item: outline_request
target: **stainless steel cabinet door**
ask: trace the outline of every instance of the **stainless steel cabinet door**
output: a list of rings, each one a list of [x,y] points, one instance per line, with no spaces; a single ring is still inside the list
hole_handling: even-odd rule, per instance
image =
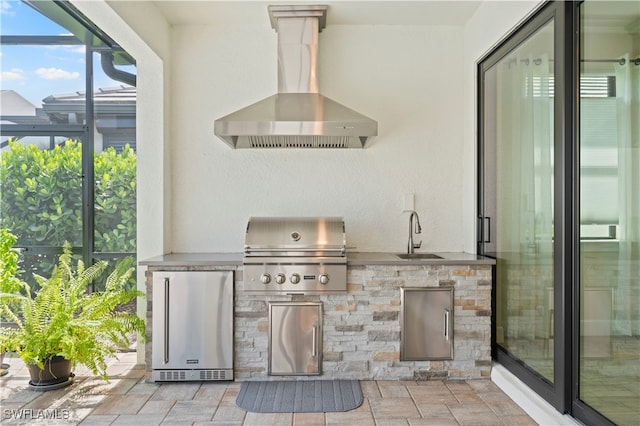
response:
[[[322,355],[322,302],[271,302],[269,306],[270,329],[269,338],[269,375],[321,375]]]
[[[401,288],[402,313],[401,324],[401,348],[400,359],[408,361],[453,359],[453,289],[427,288]]]
[[[233,369],[233,272],[227,271],[154,271],[153,276],[153,291],[152,364],[154,369]]]

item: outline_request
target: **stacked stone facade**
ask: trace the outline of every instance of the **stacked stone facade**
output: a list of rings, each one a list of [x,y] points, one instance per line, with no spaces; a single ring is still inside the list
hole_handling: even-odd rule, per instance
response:
[[[390,380],[469,379],[489,377],[491,368],[491,307],[492,267],[488,265],[444,265],[430,264],[400,266],[392,265],[348,266],[348,289],[346,293],[318,295],[293,296],[254,294],[243,290],[241,266],[225,268],[235,270],[235,309],[234,322],[235,358],[234,363],[235,379],[239,381],[271,379],[268,372],[269,301],[321,301],[323,306],[323,353],[322,378]],[[400,291],[401,287],[445,287],[454,289],[454,358],[450,360],[426,361],[400,361],[401,307]],[[147,286],[149,302],[147,324],[151,324],[152,297],[150,284],[153,270],[168,269],[190,270],[225,269],[218,267],[199,267],[175,268],[149,267]],[[151,370],[151,328],[147,334],[147,368]],[[296,376],[300,379],[313,378],[318,376]]]

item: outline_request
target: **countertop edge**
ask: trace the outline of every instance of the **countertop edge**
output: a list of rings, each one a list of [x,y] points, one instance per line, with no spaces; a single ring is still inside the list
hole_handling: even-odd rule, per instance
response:
[[[414,259],[406,260],[398,258],[393,252],[348,252],[347,257],[347,266],[356,266],[384,265],[395,266],[436,265],[495,265],[495,259],[464,252],[431,252],[441,257],[441,259]],[[158,267],[192,266],[222,266],[237,267],[242,266],[243,253],[213,253],[173,253],[162,255],[139,261],[139,265],[143,266]]]
[[[171,253],[162,255],[139,261],[139,265],[144,266],[242,266],[243,253],[213,253]]]

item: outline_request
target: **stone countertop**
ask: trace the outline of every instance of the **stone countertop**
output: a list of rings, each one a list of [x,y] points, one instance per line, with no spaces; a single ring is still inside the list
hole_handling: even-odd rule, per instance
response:
[[[347,265],[352,266],[381,265],[392,265],[396,266],[440,264],[450,265],[461,264],[491,265],[495,264],[495,259],[462,252],[432,252],[443,258],[439,259],[413,259],[407,260],[399,258],[392,252],[348,252],[347,257]],[[243,253],[171,253],[143,260],[138,263],[143,266],[165,267],[186,266],[226,266],[235,267],[242,266]]]
[[[442,257],[439,259],[411,259],[407,260],[397,257],[395,253],[387,252],[349,252],[347,255],[348,265],[353,266],[380,265],[392,265],[396,266],[413,265],[427,265],[431,264],[446,265],[451,265],[462,264],[467,265],[471,264],[480,265],[491,265],[495,264],[495,259],[464,252],[429,252]],[[401,254],[401,252],[396,253]]]
[[[140,265],[147,266],[163,266],[167,267],[184,266],[242,266],[243,253],[170,253],[143,260],[139,262]]]

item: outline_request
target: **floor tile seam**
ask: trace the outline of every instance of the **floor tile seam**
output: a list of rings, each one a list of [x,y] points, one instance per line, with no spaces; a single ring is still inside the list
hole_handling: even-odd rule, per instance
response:
[[[368,408],[368,413],[374,423],[376,423],[375,420],[375,416],[373,410],[372,404],[371,403],[370,398],[366,397],[368,398],[363,398],[363,404],[364,404],[366,399],[366,401]],[[328,426],[327,423],[327,417],[325,413],[325,425]]]
[[[533,420],[529,414],[516,404],[514,403],[516,406],[521,412],[517,414],[501,414],[495,410],[490,406],[489,407],[491,408],[495,415],[502,419],[504,418],[521,415],[527,416]]]
[[[83,419],[84,420],[85,419],[94,413],[94,411],[98,410],[102,405],[105,399],[111,396],[114,396],[126,398],[127,394],[125,392],[124,394],[106,395],[106,397],[102,400],[99,402],[101,403],[94,407],[89,412]],[[145,405],[149,400],[151,397],[151,395],[147,395],[147,398],[141,406],[136,410],[135,414],[131,415],[137,416]],[[112,413],[116,415],[116,418],[127,414],[117,413]],[[100,416],[105,414],[95,414],[99,416]],[[109,413],[104,413],[107,414]]]
[[[173,402],[169,408],[167,409],[166,413],[162,416],[162,420],[160,422],[161,425],[164,422],[171,411],[175,406],[178,400],[172,400]],[[150,401],[153,394],[155,394],[155,391],[154,393],[150,395],[147,401]],[[160,389],[160,387],[157,388]]]
[[[380,387],[379,380],[375,380],[374,382],[376,386],[377,391],[379,396],[379,398],[384,398]],[[371,405],[370,406],[371,408]]]
[[[468,384],[466,380],[461,380],[459,381],[443,381],[443,382],[445,386],[451,393],[455,394],[457,390],[451,389],[453,388],[448,385],[448,383],[456,383],[456,385],[459,385],[463,383],[466,384],[467,387],[468,388],[460,392],[472,392],[478,394],[480,393]]]
[[[482,404],[487,407],[490,411],[500,422],[502,426],[511,426],[511,424],[509,423],[505,423],[502,418],[502,417],[497,414],[486,402],[482,401]],[[451,407],[449,407],[449,403],[444,402],[446,403],[445,404],[451,413],[458,424],[460,425],[464,424],[464,420],[463,419],[459,419],[451,409]],[[469,404],[471,403],[458,402],[458,404]]]
[[[222,405],[220,402],[216,407],[209,421],[213,423],[214,423],[214,420],[220,409]],[[248,412],[243,410],[239,407],[237,407],[241,410],[245,412],[244,413],[241,421],[240,424],[244,424],[245,420],[246,420],[247,414]]]
[[[143,404],[142,403],[136,412],[135,415],[138,415],[144,406],[149,402],[151,397],[154,394],[148,394],[147,396],[146,394],[146,398]],[[128,393],[121,395],[125,397],[128,396]],[[144,394],[141,396],[145,396]]]
[[[420,408],[420,406],[416,400],[413,394],[407,389],[407,393],[408,392],[417,411],[420,415],[421,420],[422,419],[426,419],[427,418]],[[449,412],[459,425],[460,423],[458,420],[454,415],[449,406],[445,403],[442,403],[445,405],[449,411]],[[375,422],[375,417],[374,420]]]
[[[222,424],[226,425],[235,424],[244,425],[247,417],[247,411],[239,407],[236,403],[236,397],[227,397],[233,389],[233,388],[227,385],[219,402],[212,416],[210,421],[214,424]],[[215,419],[216,416],[220,411],[222,407],[227,407],[236,408],[243,412],[242,420],[234,421],[236,420],[225,420],[221,422],[216,422]]]
[[[375,417],[373,420],[375,426],[387,425],[389,424],[388,421],[389,418],[387,416],[386,420],[377,421]],[[410,426],[410,424],[407,418],[403,418],[405,419],[405,425]],[[395,425],[393,426],[397,426],[399,425]]]
[[[498,413],[488,402],[483,399],[482,399],[483,403],[490,409],[497,418],[501,421],[503,425],[510,426],[512,423],[508,421],[508,417],[512,417],[512,415],[504,415],[504,416]],[[521,409],[522,413],[518,414],[519,415],[525,415],[529,417],[530,418],[527,413],[523,410]],[[520,408],[514,401],[509,398],[509,401],[515,405],[519,408]],[[480,397],[482,398],[482,394],[479,393]]]
[[[464,401],[460,398],[464,398],[463,397],[461,394],[459,398],[458,394],[455,392],[451,391],[452,396],[460,403],[468,403],[471,401]],[[480,398],[481,401],[486,404],[486,403],[481,397],[478,392],[471,391],[470,393],[472,393]]]

